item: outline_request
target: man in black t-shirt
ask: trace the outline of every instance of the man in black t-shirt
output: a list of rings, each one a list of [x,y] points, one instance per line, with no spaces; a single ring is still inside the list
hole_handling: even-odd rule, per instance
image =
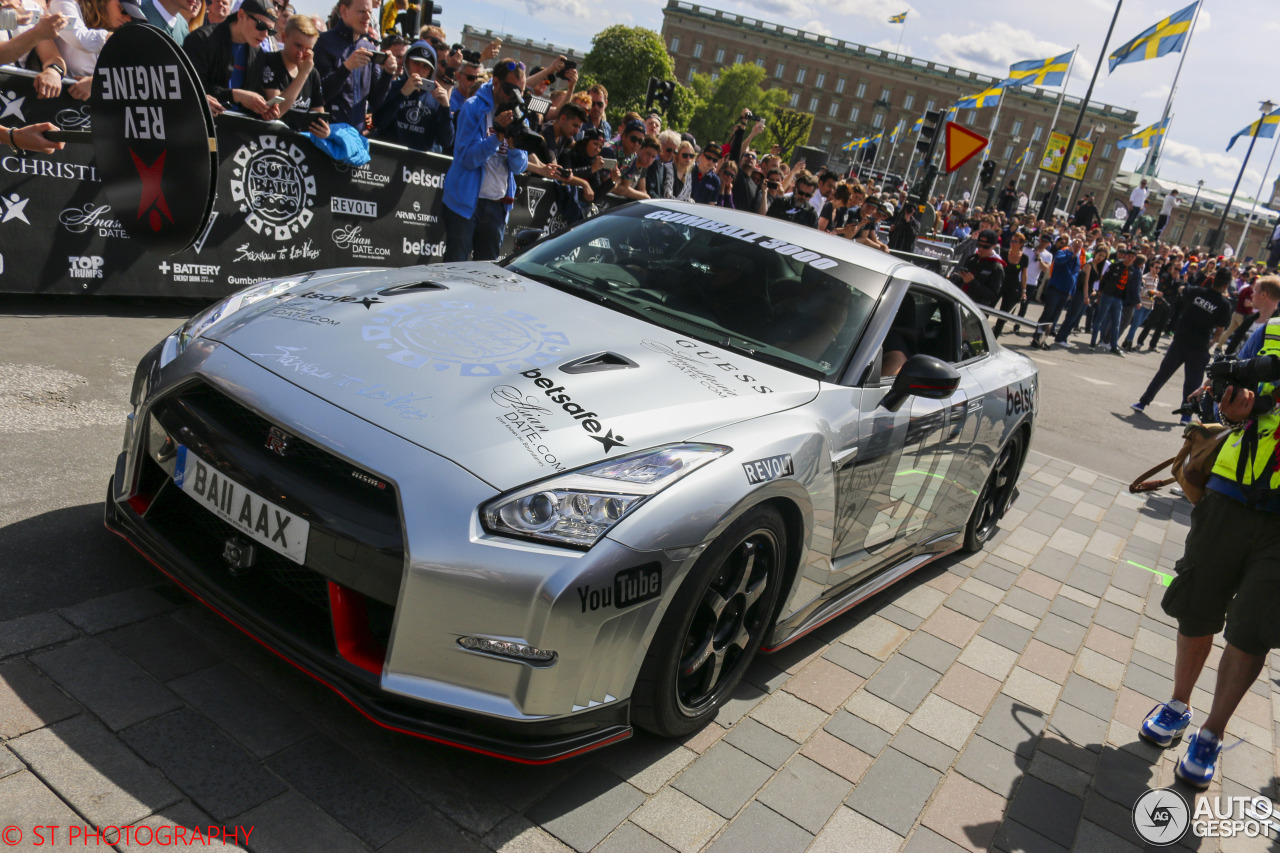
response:
[[[273,107],[275,114],[292,117],[282,119],[296,130],[312,132],[317,137],[324,138],[328,136],[329,129],[322,113],[324,104],[319,75],[314,66],[314,46],[319,35],[313,23],[307,16],[296,15],[287,20],[283,44],[279,51],[260,53],[248,74],[248,88],[259,93],[268,100],[278,96],[284,98],[284,102]],[[307,113],[316,113],[308,120]]]
[[[1230,270],[1222,269],[1215,274],[1211,288],[1192,288],[1184,293],[1181,310],[1175,326],[1173,338],[1154,377],[1138,402],[1131,407],[1141,413],[1152,401],[1163,385],[1181,365],[1184,370],[1184,401],[1201,386],[1209,357],[1209,343],[1229,322],[1233,308],[1225,295],[1232,278]],[[1181,422],[1185,425],[1191,423],[1191,415],[1184,415]]]

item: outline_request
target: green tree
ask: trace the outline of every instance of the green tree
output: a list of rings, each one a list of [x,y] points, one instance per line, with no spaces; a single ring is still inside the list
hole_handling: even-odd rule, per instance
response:
[[[592,48],[583,60],[582,71],[607,88],[609,95],[608,120],[616,127],[627,110],[644,111],[649,77],[665,80],[674,80],[674,67],[661,36],[656,32],[645,28],[613,25],[596,34],[592,40]],[[678,95],[673,101],[673,107],[678,101],[685,105],[683,97]]]
[[[736,122],[744,109],[750,109],[758,115],[767,115],[769,111],[784,104],[789,96],[785,89],[762,89],[766,71],[753,64],[745,63],[728,67],[722,70],[718,79],[712,81],[707,75],[694,75],[690,88],[703,99],[689,124],[689,129],[702,144],[708,141],[726,142]],[[768,140],[767,131],[765,135],[758,136],[753,145],[758,148]]]
[[[795,147],[806,143],[812,130],[814,114],[779,107],[773,109],[768,129],[772,142],[778,144],[784,161],[790,160]]]

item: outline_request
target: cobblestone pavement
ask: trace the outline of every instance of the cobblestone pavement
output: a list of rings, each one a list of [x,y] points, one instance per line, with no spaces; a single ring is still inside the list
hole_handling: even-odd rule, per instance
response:
[[[941,560],[778,654],[762,658],[714,724],[681,743],[643,736],[574,760],[540,768],[517,766],[387,733],[171,587],[162,583],[0,623],[0,824],[17,826],[34,846],[37,825],[73,826],[240,826],[239,846],[255,851],[683,851],[1029,851],[1138,849],[1130,807],[1146,788],[1172,784],[1176,753],[1141,744],[1134,730],[1154,703],[1170,695],[1175,632],[1158,602],[1188,529],[1190,504],[1169,496],[1135,499],[1116,480],[1031,452],[1015,506],[987,551],[963,560]],[[1270,680],[1275,655],[1227,731],[1240,744],[1224,754],[1214,794],[1274,797],[1280,696]],[[1221,645],[1213,653],[1192,705],[1207,710]],[[1271,841],[1232,838],[1223,849],[1266,849]],[[1218,841],[1186,836],[1183,845],[1216,850]]]

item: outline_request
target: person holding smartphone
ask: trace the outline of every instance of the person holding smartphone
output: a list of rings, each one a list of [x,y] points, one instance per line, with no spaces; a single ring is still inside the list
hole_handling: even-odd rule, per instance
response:
[[[183,46],[208,94],[212,105],[216,102],[215,115],[223,109],[243,108],[263,118],[275,118],[262,95],[249,86],[249,70],[257,63],[262,45],[275,25],[275,12],[262,0],[244,0],[237,12],[218,25],[208,25],[188,34]]]
[[[386,101],[374,114],[374,122],[379,137],[419,151],[445,151],[451,148],[454,138],[454,128],[449,106],[449,93],[435,77],[437,54],[430,44],[424,40],[418,40],[405,53],[406,72],[396,80]]]
[[[279,52],[263,52],[251,72],[251,87],[267,98],[271,117],[285,116],[288,124],[296,130],[307,130],[321,139],[329,136],[329,127],[323,116],[320,78],[314,66],[314,46],[318,37],[318,31],[309,17],[295,14],[287,20],[282,48]],[[310,114],[316,114],[309,122],[305,118]]]
[[[398,62],[393,54],[380,52],[367,35],[373,15],[372,0],[339,0],[337,25],[320,34],[315,46],[315,65],[320,75],[326,108],[333,122],[343,122],[363,130],[367,112],[376,110],[387,98],[399,70]]]

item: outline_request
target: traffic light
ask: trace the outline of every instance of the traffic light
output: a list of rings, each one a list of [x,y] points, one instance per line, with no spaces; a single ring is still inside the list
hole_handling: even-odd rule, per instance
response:
[[[675,85],[674,81],[663,81],[650,76],[646,96],[646,111],[652,110],[656,107],[660,111],[665,113],[674,94]]]
[[[979,175],[979,184],[984,186],[990,184],[994,176],[996,165],[993,160],[987,159],[982,164]]]
[[[931,155],[934,150],[938,136],[938,130],[942,117],[941,111],[929,110],[924,115],[924,119],[916,143],[916,150],[927,155]],[[925,158],[931,160],[931,156]]]
[[[421,2],[420,13],[420,20],[417,28],[411,31],[405,30],[404,35],[412,40],[416,40],[422,27],[431,26],[435,24],[435,20],[443,13],[441,7],[438,3],[428,2]],[[405,19],[400,19],[402,23],[402,29],[404,29],[403,25],[412,23]]]

